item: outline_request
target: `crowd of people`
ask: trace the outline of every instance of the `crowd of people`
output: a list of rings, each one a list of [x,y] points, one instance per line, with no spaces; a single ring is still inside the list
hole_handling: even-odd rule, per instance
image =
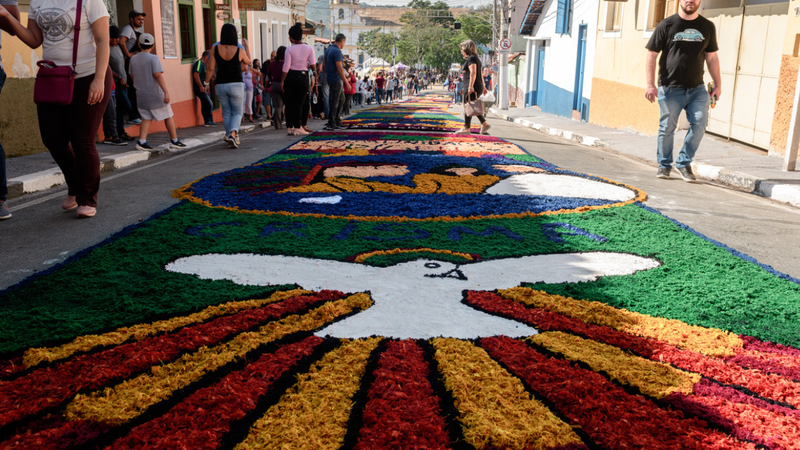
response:
[[[43,47],[43,60],[55,66],[73,66],[76,73],[72,99],[68,104],[38,103],[37,107],[42,140],[64,175],[69,190],[61,208],[75,212],[78,218],[93,217],[97,211],[97,197],[100,181],[100,163],[95,139],[102,126],[103,144],[123,146],[134,140],[136,149],[146,151],[154,149],[147,140],[153,122],[163,122],[170,138],[169,147],[178,149],[187,147],[177,136],[170,93],[159,58],[152,52],[156,44],[154,35],[142,31],[147,15],[137,9],[128,14],[129,23],[122,29],[109,25],[109,13],[102,0],[80,0],[80,8],[75,8],[71,0],[31,0],[27,26],[21,25],[16,0],[0,0],[0,27],[32,48]],[[288,135],[306,135],[313,131],[308,126],[309,117],[327,120],[324,130],[343,129],[342,120],[354,105],[391,103],[416,94],[443,80],[440,75],[410,71],[378,71],[372,76],[358,76],[352,61],[341,54],[347,38],[340,33],[319,58],[315,59],[315,50],[304,42],[300,23],[288,29],[290,47],[282,46],[272,53],[268,61],[253,60],[247,39],[239,41],[234,24],[224,24],[220,32],[220,39],[192,65],[192,87],[200,105],[205,127],[217,126],[213,117],[214,95],[221,105],[225,143],[234,149],[240,145],[239,129],[243,120],[258,121],[262,110],[277,130],[286,126]],[[80,25],[75,39],[64,39],[73,29],[64,29],[58,36],[42,30],[58,30],[58,18],[46,12],[53,8],[62,10]],[[5,156],[0,145],[0,220],[12,217],[6,205]],[[140,124],[138,137],[126,134],[126,124]],[[5,73],[0,65],[0,90],[5,80]]]

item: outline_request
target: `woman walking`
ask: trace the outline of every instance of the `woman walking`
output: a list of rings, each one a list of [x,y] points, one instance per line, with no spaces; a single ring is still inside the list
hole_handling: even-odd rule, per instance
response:
[[[253,77],[251,71],[250,66],[242,63],[242,76],[245,89],[244,110],[244,114],[248,119],[250,123],[254,122],[253,115],[253,104],[254,90]]]
[[[95,144],[95,136],[108,103],[112,86],[112,75],[108,69],[110,52],[109,37],[109,14],[103,0],[82,0],[78,36],[73,95],[70,104],[41,104],[37,106],[39,126],[42,140],[63,173],[68,187],[68,195],[61,207],[66,210],[76,210],[76,218],[92,217],[96,214],[97,198],[100,181],[100,160]],[[53,61],[56,65],[68,67],[73,65],[74,24],[77,10],[75,0],[30,0],[27,28],[0,5],[0,16],[9,23],[15,33],[25,44],[34,49],[43,45],[43,59]]]
[[[282,129],[284,107],[284,92],[282,84],[283,69],[286,50],[286,46],[280,46],[276,52],[276,56],[269,66],[267,72],[267,81],[272,99],[273,107],[273,114],[272,118],[276,130]]]
[[[304,104],[309,92],[309,67],[313,72],[315,65],[314,51],[312,47],[302,42],[302,25],[296,24],[289,29],[289,37],[292,44],[285,52],[285,60],[283,66],[282,83],[286,97],[287,135],[305,135],[309,134],[303,127],[302,117]]]
[[[466,60],[462,68],[464,76],[463,96],[465,104],[471,101],[476,101],[480,95],[485,94],[486,90],[483,83],[481,63],[477,55],[477,49],[475,43],[471,40],[466,40],[460,44],[461,53]],[[490,126],[486,121],[483,115],[476,115],[481,124],[480,134],[488,134]],[[459,134],[470,134],[471,118],[465,111],[465,127],[455,133]]]
[[[261,85],[262,87],[261,76],[261,68],[260,63],[258,59],[254,59],[252,67],[252,78],[254,89],[253,107],[254,119],[259,121],[262,117],[260,115],[262,104],[262,92]]]
[[[209,58],[209,64],[206,76],[206,93],[211,92],[208,85],[216,70],[215,90],[221,105],[225,132],[224,140],[228,142],[229,148],[238,148],[240,143],[239,136],[239,130],[243,116],[245,95],[245,87],[242,75],[242,64],[250,65],[248,44],[246,39],[242,39],[243,51],[238,47],[236,27],[232,24],[223,24],[220,35],[220,44],[213,47],[213,58]]]
[[[346,116],[350,115],[354,94],[356,93],[356,78],[349,64],[345,64],[344,69],[348,77],[350,83],[349,88],[345,90],[345,100],[342,115]]]

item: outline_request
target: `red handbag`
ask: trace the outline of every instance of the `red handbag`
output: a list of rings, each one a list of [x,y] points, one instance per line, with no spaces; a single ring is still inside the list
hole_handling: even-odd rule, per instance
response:
[[[34,102],[41,105],[45,104],[66,105],[72,103],[76,70],[78,46],[82,5],[82,0],[78,0],[77,4],[75,24],[74,29],[73,53],[72,66],[57,66],[54,62],[46,60],[40,60],[37,64],[39,67],[34,87]]]

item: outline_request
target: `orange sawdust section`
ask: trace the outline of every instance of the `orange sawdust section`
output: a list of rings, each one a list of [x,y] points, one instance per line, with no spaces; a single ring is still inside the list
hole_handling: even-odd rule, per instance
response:
[[[682,349],[691,350],[712,357],[732,356],[742,347],[743,343],[740,337],[727,331],[690,325],[678,320],[661,318],[615,308],[603,303],[592,301],[578,300],[528,288],[519,287],[497,291],[502,297],[528,305],[555,312],[578,319],[586,323],[607,326],[616,330],[638,336],[656,339]]]
[[[255,422],[245,440],[234,448],[239,449],[263,449],[334,450],[339,449],[344,442],[348,422],[354,402],[352,398],[359,388],[370,355],[383,338],[371,338],[360,340],[345,340],[341,346],[327,354],[306,373],[297,376],[297,383],[282,396],[279,402],[269,409],[265,415]]]
[[[131,339],[138,341],[157,334],[173,331],[186,326],[203,322],[216,317],[233,314],[244,310],[255,309],[267,304],[310,293],[311,291],[296,289],[293,290],[278,292],[265,299],[259,299],[230,302],[208,307],[197,313],[154,322],[146,324],[139,324],[127,327],[123,327],[104,334],[81,336],[66,344],[57,347],[28,349],[23,356],[23,364],[27,367],[32,367],[42,363],[55,361],[66,358],[78,352],[86,352],[98,347],[112,346],[121,344]]]
[[[527,338],[532,342],[542,346],[553,352],[558,353],[571,360],[584,362],[597,372],[605,372],[615,381],[621,384],[636,387],[644,394],[658,399],[662,399],[674,393],[682,393],[688,395],[692,393],[694,385],[702,379],[701,375],[688,372],[670,366],[633,355],[616,347],[581,338],[576,336],[560,332],[546,332]]]
[[[241,333],[230,341],[210,347],[203,347],[193,353],[187,354],[172,362],[152,367],[150,371],[111,387],[90,393],[77,395],[66,408],[65,415],[70,420],[89,420],[102,423],[117,424],[126,423],[145,412],[148,408],[171,397],[174,392],[187,386],[228,363],[239,360],[252,350],[296,332],[315,330],[331,322],[337,318],[357,310],[364,310],[372,306],[372,301],[367,294],[355,294],[346,298],[324,304],[302,315],[293,315],[260,327],[257,331]]]
[[[485,142],[455,137],[449,137],[445,139],[410,142],[399,140],[382,139],[374,140],[327,140],[301,141],[287,149],[289,153],[296,151],[311,151],[320,152],[323,157],[329,153],[333,156],[361,156],[368,155],[370,151],[402,151],[443,152],[448,155],[452,152],[460,152],[469,156],[486,153],[501,154],[526,154],[519,147],[513,144],[502,142]]]
[[[430,253],[446,254],[451,255],[458,256],[470,261],[475,260],[475,256],[471,254],[449,250],[435,249],[429,248],[405,249],[395,248],[397,249],[375,251],[359,254],[354,260],[354,262],[362,263],[368,259],[375,256],[399,254],[412,253],[419,253],[423,252]]]
[[[451,195],[458,194],[467,194],[482,193],[487,188],[499,181],[499,177],[491,175],[467,176],[457,176],[437,174],[422,174],[413,176],[414,187],[390,183],[371,181],[362,178],[342,177],[330,177],[321,182],[289,188],[281,191],[281,193],[292,192],[309,192],[330,193],[353,192],[385,192],[401,194],[433,194],[442,193]]]
[[[433,339],[432,344],[436,350],[435,356],[446,387],[453,395],[466,442],[476,448],[529,449],[547,449],[583,443],[568,424],[562,421],[545,406],[528,393],[519,379],[506,371],[482,349],[467,341],[448,339]]]

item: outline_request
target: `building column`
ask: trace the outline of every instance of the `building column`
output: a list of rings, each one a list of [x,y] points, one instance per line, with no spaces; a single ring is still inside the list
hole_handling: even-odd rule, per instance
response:
[[[533,102],[532,95],[534,81],[533,76],[535,69],[534,65],[535,55],[534,51],[535,49],[534,40],[530,39],[526,39],[526,62],[527,70],[525,71],[524,90],[524,107],[532,106]]]

